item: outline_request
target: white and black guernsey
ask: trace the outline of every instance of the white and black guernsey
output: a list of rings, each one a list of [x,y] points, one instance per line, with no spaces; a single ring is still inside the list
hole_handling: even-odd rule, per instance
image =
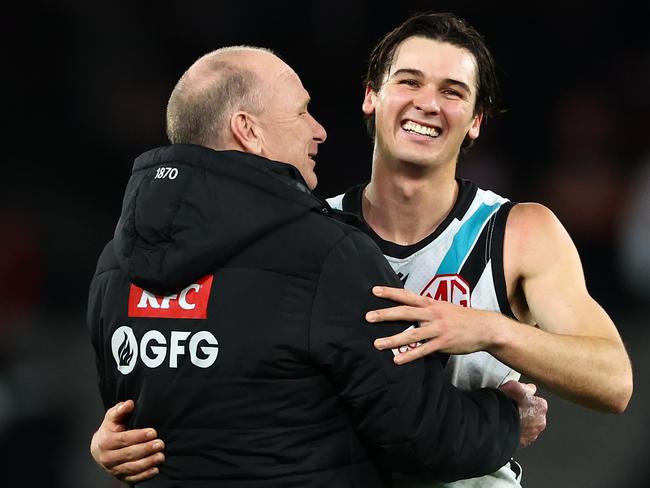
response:
[[[478,188],[476,184],[468,180],[458,179],[459,190],[456,202],[444,221],[427,237],[414,245],[403,246],[383,239],[373,231],[363,218],[361,204],[364,185],[355,186],[345,193],[328,199],[328,203],[334,208],[357,215],[362,220],[361,227],[377,244],[406,288],[423,295],[478,309],[496,311],[514,318],[508,301],[503,266],[503,246],[507,216],[514,203],[490,191]],[[452,355],[447,359],[446,368],[447,376],[455,386],[465,390],[472,390],[484,387],[497,387],[510,379],[518,380],[521,375],[486,352],[477,352],[466,355]],[[440,486],[470,487],[477,486],[511,487],[519,486],[520,470],[519,465],[506,466],[486,479],[465,480]]]

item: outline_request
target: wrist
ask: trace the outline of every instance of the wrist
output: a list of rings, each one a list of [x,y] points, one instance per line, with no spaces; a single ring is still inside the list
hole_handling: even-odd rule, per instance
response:
[[[489,316],[486,321],[486,343],[485,350],[488,352],[493,353],[507,347],[511,340],[512,320],[502,314],[495,312],[488,312]]]

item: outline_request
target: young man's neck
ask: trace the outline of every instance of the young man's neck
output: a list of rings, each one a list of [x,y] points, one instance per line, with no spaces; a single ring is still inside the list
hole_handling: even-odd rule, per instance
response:
[[[432,233],[446,217],[453,207],[458,195],[458,187],[455,177],[455,164],[434,168],[429,168],[425,171],[396,171],[380,164],[373,164],[371,181],[365,189],[362,199],[362,210],[364,218],[369,225],[382,239],[402,245],[409,245],[417,243]]]

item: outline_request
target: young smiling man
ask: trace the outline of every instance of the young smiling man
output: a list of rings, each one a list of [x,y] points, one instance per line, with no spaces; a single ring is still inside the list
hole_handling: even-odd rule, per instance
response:
[[[362,217],[365,232],[375,240],[407,289],[376,288],[376,295],[400,302],[402,306],[368,312],[367,319],[373,323],[397,319],[419,321],[421,326],[374,342],[378,349],[399,348],[402,352],[393,359],[402,365],[436,351],[451,354],[445,369],[454,385],[467,389],[498,385],[523,374],[567,399],[591,408],[616,413],[624,411],[632,394],[632,373],[629,359],[617,330],[608,315],[588,293],[578,253],[567,232],[549,209],[536,203],[513,204],[505,198],[456,177],[456,167],[463,147],[468,147],[478,138],[483,120],[496,112],[497,84],[493,60],[481,36],[470,25],[450,14],[425,14],[413,16],[378,42],[370,57],[363,108],[374,143],[371,180],[329,200],[331,205]],[[472,487],[519,487],[521,468],[513,462],[484,478],[458,481],[453,486]]]

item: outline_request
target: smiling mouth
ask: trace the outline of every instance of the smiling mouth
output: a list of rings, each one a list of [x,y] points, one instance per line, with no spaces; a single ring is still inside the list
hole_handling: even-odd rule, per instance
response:
[[[431,138],[435,138],[439,137],[441,133],[441,129],[436,127],[426,126],[419,124],[410,120],[406,120],[408,121],[403,122],[401,126],[403,130],[420,135],[427,136]]]

